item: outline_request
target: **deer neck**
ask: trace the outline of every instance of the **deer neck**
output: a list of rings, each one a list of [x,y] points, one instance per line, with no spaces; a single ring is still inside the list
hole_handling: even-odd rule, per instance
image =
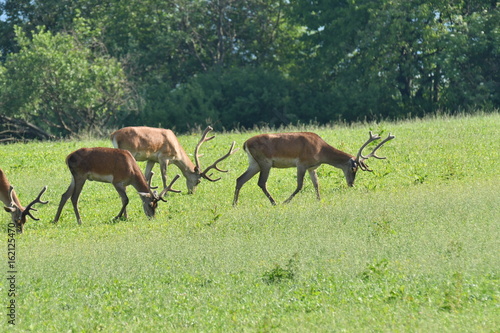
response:
[[[172,160],[172,163],[178,167],[186,178],[188,175],[196,173],[196,167],[183,149],[182,148],[179,154],[179,157]]]
[[[21,205],[20,201],[17,196],[15,192],[15,190],[13,190],[12,193],[12,200],[17,207],[22,211],[24,211],[24,207]],[[0,198],[6,207],[11,207],[12,205],[11,199],[6,197],[1,196]]]
[[[140,173],[136,175],[133,180],[130,184],[131,185],[135,188],[137,192],[142,193],[149,193],[152,191],[151,190],[148,183],[147,182],[145,176],[141,173]]]
[[[339,168],[344,169],[345,166],[350,164],[349,162],[354,159],[353,155],[346,153],[328,145],[322,149],[322,162],[333,166]]]

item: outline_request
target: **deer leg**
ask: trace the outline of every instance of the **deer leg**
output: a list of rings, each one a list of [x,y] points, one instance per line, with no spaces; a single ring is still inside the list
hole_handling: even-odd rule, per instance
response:
[[[241,176],[237,178],[236,182],[236,186],[234,194],[233,206],[237,206],[238,200],[239,192],[243,185],[259,172],[260,170],[259,166],[257,164],[253,164],[248,167],[248,168]]]
[[[301,167],[297,167],[297,187],[296,189],[291,195],[284,203],[289,203],[297,193],[301,190],[303,186],[303,182],[305,174],[305,169]]]
[[[75,215],[77,219],[78,224],[82,224],[82,222],[78,209],[78,200],[86,180],[84,178],[83,180],[75,179],[75,183],[73,193],[72,191],[71,199],[74,210]]]
[[[122,184],[116,183],[117,184],[113,184],[116,190],[120,196],[122,201],[122,207],[119,213],[114,219],[118,219],[122,217],[123,216],[126,220],[128,216],[127,215],[126,208],[127,204],[128,206],[129,200],[126,194],[126,189]]]
[[[159,162],[160,166],[161,176],[164,190],[165,189],[167,188],[167,174],[168,160],[164,160]]]
[[[75,188],[75,182],[73,177],[67,191],[62,194],[59,206],[55,217],[54,218],[53,223],[57,223],[60,217],[62,210],[65,205],[67,201],[71,196]]]
[[[147,162],[145,170],[145,176],[147,183],[151,183],[150,182],[152,175],[152,170],[154,166],[155,162],[156,161],[147,160]]]
[[[266,184],[270,173],[271,166],[266,166],[262,167],[261,165],[261,169],[259,177],[258,186],[259,186],[270,201],[272,205],[276,205],[275,201],[269,192],[268,192]]]
[[[316,169],[308,169],[309,175],[314,186],[316,191],[317,199],[320,200],[320,195],[318,178],[317,177]]]

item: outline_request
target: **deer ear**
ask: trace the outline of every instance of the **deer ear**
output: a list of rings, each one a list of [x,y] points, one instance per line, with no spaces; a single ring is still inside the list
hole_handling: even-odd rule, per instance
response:
[[[9,213],[14,213],[16,209],[14,208],[16,207],[8,207],[4,206],[5,211]]]
[[[142,192],[138,192],[138,193],[141,197],[150,198],[151,196],[151,194],[150,193]]]

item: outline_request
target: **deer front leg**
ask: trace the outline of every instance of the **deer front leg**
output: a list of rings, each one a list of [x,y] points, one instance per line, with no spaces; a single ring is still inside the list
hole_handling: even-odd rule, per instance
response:
[[[166,189],[167,187],[167,174],[168,160],[164,160],[159,162],[161,174],[162,181],[163,185],[163,189]]]
[[[123,216],[126,220],[127,219],[127,215],[126,208],[127,204],[128,206],[129,200],[126,194],[126,187],[121,184],[113,184],[116,190],[117,191],[121,198],[122,203],[122,207],[119,213],[115,218],[115,219],[119,219]]]
[[[317,175],[316,168],[312,169],[308,169],[309,175],[313,184],[314,185],[318,201],[320,198],[319,184],[318,180]]]
[[[147,183],[150,183],[153,173],[152,172],[153,167],[156,162],[154,161],[148,160],[146,165],[145,172],[145,176]]]

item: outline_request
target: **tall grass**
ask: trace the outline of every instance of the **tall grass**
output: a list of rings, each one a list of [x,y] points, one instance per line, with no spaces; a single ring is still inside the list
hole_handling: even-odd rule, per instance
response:
[[[22,202],[30,201],[44,185],[50,186],[45,198],[52,201],[36,212],[41,221],[28,221],[25,234],[17,237],[18,289],[17,326],[6,326],[10,330],[43,332],[64,331],[163,331],[167,332],[190,331],[299,332],[346,331],[351,332],[392,331],[495,332],[499,326],[499,215],[499,113],[479,116],[447,117],[393,123],[389,122],[310,128],[337,148],[353,153],[367,138],[369,130],[397,136],[379,151],[387,160],[369,161],[374,173],[359,173],[355,188],[347,188],[340,170],[323,165],[318,172],[322,195],[320,203],[316,200],[312,184],[307,179],[305,189],[290,204],[272,207],[253,179],[242,188],[239,207],[231,207],[235,180],[246,168],[247,158],[242,151],[223,162],[230,171],[217,183],[202,182],[194,196],[187,195],[182,180],[177,185],[183,194],[169,194],[169,203],[161,203],[156,219],[148,220],[143,214],[138,196],[130,189],[129,220],[113,221],[121,205],[118,196],[110,184],[87,183],[80,200],[83,225],[77,226],[70,204],[66,206],[59,224],[50,224],[61,196],[71,179],[63,160],[68,153],[82,146],[111,146],[107,140],[94,140],[6,145],[0,147],[2,168],[16,187]],[[272,170],[267,187],[279,202],[285,200],[295,188],[295,169]],[[202,162],[208,163],[223,154],[233,139],[240,145],[257,131],[245,133],[225,133],[204,145]],[[181,144],[192,153],[198,135],[180,136]],[[171,166],[168,173],[172,176],[179,171]]]

